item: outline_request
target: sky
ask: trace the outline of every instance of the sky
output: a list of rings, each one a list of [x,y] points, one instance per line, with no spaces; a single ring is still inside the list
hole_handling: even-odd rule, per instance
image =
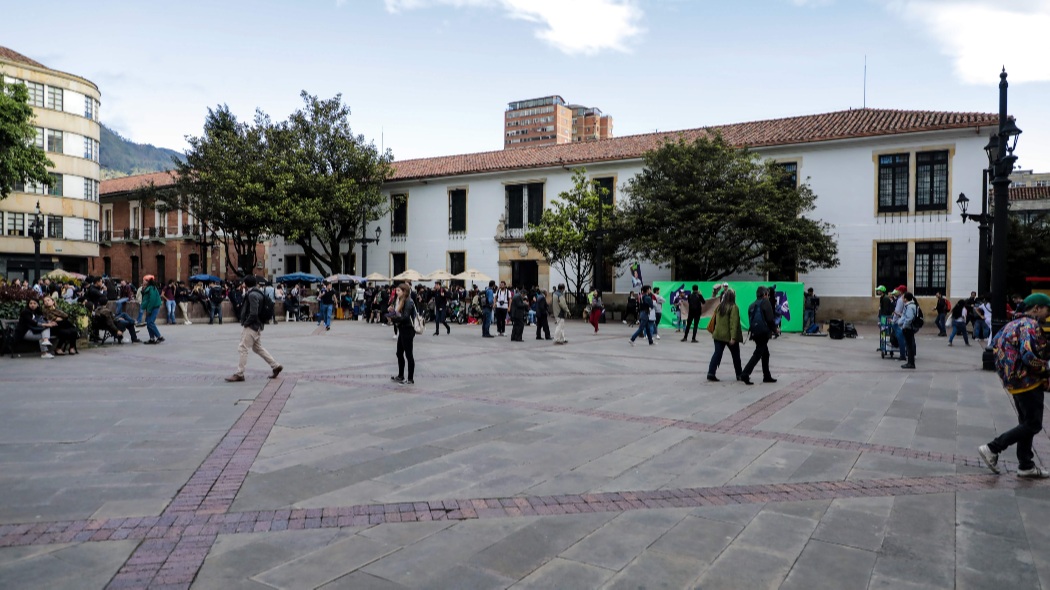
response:
[[[613,115],[615,136],[823,113],[859,107],[997,113],[999,72],[1005,67],[1009,75],[1009,110],[1023,131],[1016,152],[1019,168],[1050,173],[1050,0],[503,0],[188,0],[177,2],[39,0],[31,2],[6,1],[0,44],[56,69],[79,75],[97,84],[102,94],[101,121],[131,140],[183,151],[187,136],[200,136],[208,109],[225,103],[241,119],[251,119],[258,108],[278,122],[303,106],[301,90],[326,99],[341,94],[355,132],[392,151],[396,160],[502,149],[503,115],[508,102],[555,94]]]

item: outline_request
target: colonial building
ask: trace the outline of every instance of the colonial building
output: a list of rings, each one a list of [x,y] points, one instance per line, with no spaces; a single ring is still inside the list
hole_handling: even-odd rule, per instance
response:
[[[54,70],[12,50],[0,46],[0,73],[6,83],[21,83],[27,87],[37,133],[36,145],[46,151],[54,166],[49,169],[51,181],[48,185],[17,184],[12,194],[0,202],[0,272],[9,279],[33,277],[35,263],[34,244],[31,229],[38,219],[43,231],[40,245],[42,274],[57,268],[87,274],[90,260],[98,255],[99,183],[100,176],[99,153],[100,126],[98,120],[100,92],[95,84],[79,76]]]
[[[401,161],[384,189],[397,205],[389,218],[379,221],[384,230],[379,243],[368,249],[367,269],[393,275],[409,267],[424,273],[443,268],[454,273],[469,267],[509,282],[547,287],[564,281],[524,239],[525,232],[560,193],[572,189],[572,171],[581,167],[612,190],[614,202],[622,199],[625,182],[642,170],[644,153],[680,136],[688,140],[718,130],[732,146],[747,146],[794,172],[798,181],[808,183],[819,198],[811,217],[833,223],[841,265],[796,277],[822,296],[822,316],[863,318],[874,312],[874,287],[904,284],[922,297],[941,292],[954,296],[968,295],[975,285],[978,233],[974,224],[964,225],[953,210],[956,193],[981,194],[986,157],[983,147],[998,124],[997,114],[857,109],[830,113],[576,143]],[[645,281],[692,278],[641,260]],[[607,290],[622,296],[632,289],[627,269],[613,269]],[[270,253],[277,259],[302,255],[295,246],[283,246]],[[741,276],[739,280],[763,277]]]
[[[239,271],[266,275],[266,244],[259,244],[256,249],[257,268],[244,270],[244,261],[227,260],[227,250],[234,251],[221,236],[210,236],[199,221],[185,211],[160,211],[150,199],[149,191],[143,191],[151,186],[161,188],[175,184],[171,172],[159,172],[101,181],[101,230],[99,234],[99,256],[93,262],[90,273],[133,281],[136,285],[145,274],[154,274],[161,283],[171,279],[186,281],[192,275],[207,274],[225,278],[235,278]]]

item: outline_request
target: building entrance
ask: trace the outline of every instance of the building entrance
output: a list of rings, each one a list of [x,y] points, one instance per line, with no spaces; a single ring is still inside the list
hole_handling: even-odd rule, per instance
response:
[[[530,289],[539,285],[539,271],[537,261],[528,260],[512,261],[512,286]]]

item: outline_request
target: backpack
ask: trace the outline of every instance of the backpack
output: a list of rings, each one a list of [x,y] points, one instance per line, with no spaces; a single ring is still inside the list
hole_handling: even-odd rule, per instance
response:
[[[223,301],[224,297],[223,292],[221,288],[212,288],[209,292],[209,298],[212,303],[219,304]]]
[[[917,331],[923,327],[924,323],[924,318],[922,310],[920,306],[916,302],[916,315],[913,319],[911,324],[911,328],[913,331]]]
[[[425,330],[425,321],[422,315],[415,311],[413,311],[412,321],[412,325],[414,330],[416,334],[423,334]]]
[[[762,312],[760,301],[754,301],[749,308],[749,331],[754,335],[762,336],[771,334],[771,330],[766,321]]]
[[[274,314],[274,302],[269,298],[264,293],[259,304],[257,316],[261,323],[266,324],[273,320]]]

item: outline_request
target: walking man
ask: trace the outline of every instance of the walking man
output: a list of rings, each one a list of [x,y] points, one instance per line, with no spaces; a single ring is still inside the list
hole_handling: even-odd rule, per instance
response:
[[[492,321],[495,281],[490,279],[489,285],[481,295],[480,300],[482,315],[482,338],[492,338],[490,331]]]
[[[229,382],[240,382],[245,380],[244,373],[247,363],[249,349],[259,355],[272,369],[272,373],[269,378],[277,378],[283,368],[261,344],[261,333],[268,318],[260,318],[259,312],[262,307],[265,296],[257,287],[257,278],[253,275],[247,275],[244,280],[245,286],[249,289],[242,311],[241,323],[243,328],[238,350],[240,355],[237,372],[225,379]]]
[[[495,292],[495,319],[498,336],[505,336],[506,321],[510,305],[511,295],[506,286],[506,282],[501,280],[499,289]]]
[[[651,294],[651,289],[648,285],[644,285],[641,289],[641,296],[639,304],[639,326],[630,339],[631,346],[635,346],[635,341],[637,337],[644,334],[647,338],[650,346],[654,344],[652,331],[650,325],[650,314],[654,306]]]
[[[554,302],[555,327],[554,334],[554,344],[563,344],[567,343],[564,330],[565,320],[568,316],[570,312],[565,297],[565,288],[564,284],[559,284],[553,298]]]
[[[940,337],[946,337],[946,318],[950,308],[950,304],[939,291],[936,295],[936,308],[935,306],[936,315],[935,324],[939,331],[937,335]]]
[[[692,326],[693,333],[692,336],[692,342],[696,343],[696,333],[702,313],[702,306],[706,302],[699,290],[698,285],[694,284],[688,298],[688,315],[682,340],[684,342],[688,339],[690,326]]]
[[[510,308],[510,313],[513,327],[512,328],[511,340],[514,341],[522,342],[526,316],[529,308],[523,293],[523,289],[519,286],[515,290]]]
[[[548,317],[551,311],[544,293],[541,289],[537,288],[534,295],[536,320],[536,340],[552,340]],[[541,337],[541,330],[545,336]]]
[[[905,292],[901,299],[905,302],[901,316],[897,321],[898,328],[903,337],[900,350],[908,352],[901,352],[907,362],[900,367],[907,369],[915,369],[915,362],[916,346],[915,335],[916,329],[913,323],[918,316],[918,305],[911,292]]]
[[[1040,293],[1029,295],[1024,301],[1026,309],[1025,315],[1007,324],[991,341],[996,357],[996,370],[1004,386],[1010,394],[1017,411],[1019,424],[978,449],[981,459],[995,473],[999,474],[998,455],[1015,443],[1018,462],[1017,477],[1040,479],[1050,477],[1050,472],[1035,465],[1032,444],[1034,436],[1041,430],[1044,405],[1044,394],[1047,387],[1047,341],[1039,325],[1050,315],[1050,296]]]

